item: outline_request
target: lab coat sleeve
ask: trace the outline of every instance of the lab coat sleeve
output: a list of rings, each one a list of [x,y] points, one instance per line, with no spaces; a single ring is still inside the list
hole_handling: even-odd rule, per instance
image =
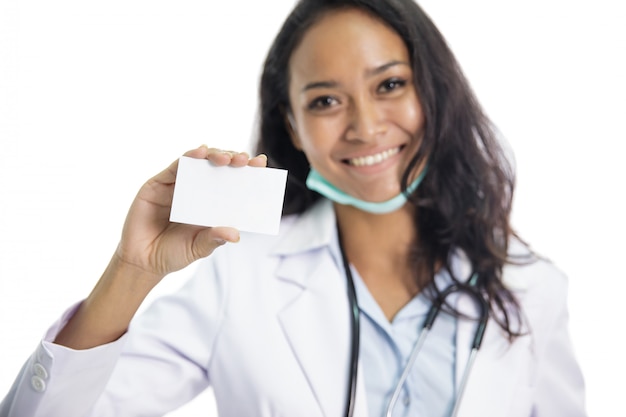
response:
[[[567,306],[567,281],[565,276],[559,272],[558,279],[554,281],[555,288],[545,291],[554,297],[552,301],[555,314],[551,316],[551,320],[539,319],[543,328],[537,333],[543,335],[543,340],[539,340],[536,346],[537,350],[538,363],[535,384],[535,399],[533,408],[532,417],[550,417],[557,416],[580,417],[586,416],[585,405],[585,389],[582,373],[576,360],[568,329],[569,317]]]
[[[127,333],[117,341],[91,349],[76,351],[50,342],[73,311],[69,311],[61,321],[50,329],[46,338],[27,361],[10,391],[0,406],[0,417],[40,417],[59,416],[70,417],[161,416],[189,401],[209,385],[208,364],[223,312],[225,289],[215,272],[215,265],[205,259],[197,269],[195,275],[176,293],[156,301],[140,316],[133,320]]]
[[[85,416],[85,411],[93,405],[104,388],[119,357],[125,342],[126,336],[108,344],[85,350],[77,351],[52,343],[57,334],[61,330],[78,307],[80,303],[67,310],[59,320],[52,325],[34,352],[24,364],[9,392],[0,405],[0,417],[50,416],[54,415]],[[77,387],[81,387],[79,395],[75,395],[77,391]],[[63,409],[63,414],[52,411]]]

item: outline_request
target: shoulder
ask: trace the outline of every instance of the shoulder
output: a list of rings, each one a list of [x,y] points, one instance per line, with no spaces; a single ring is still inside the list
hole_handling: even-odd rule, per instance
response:
[[[533,336],[536,346],[544,344],[555,330],[566,325],[568,318],[567,300],[568,294],[568,279],[565,273],[547,259],[534,254],[528,247],[518,241],[514,241],[510,246],[511,262],[503,268],[503,281],[506,287],[510,289],[520,304],[523,320]]]
[[[562,271],[549,260],[540,256],[533,252],[523,243],[519,239],[514,239],[510,242],[509,249],[509,262],[503,267],[503,281],[506,287],[516,293],[539,293],[556,295],[563,294],[567,291],[567,278],[563,271]]]

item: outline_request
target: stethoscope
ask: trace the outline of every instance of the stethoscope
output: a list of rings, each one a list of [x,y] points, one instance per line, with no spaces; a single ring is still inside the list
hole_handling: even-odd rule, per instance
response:
[[[390,417],[401,392],[402,388],[419,353],[447,297],[453,293],[464,293],[470,296],[480,308],[480,313],[470,352],[454,402],[451,417],[456,417],[468,378],[481,345],[489,316],[489,305],[474,284],[478,275],[474,274],[466,284],[454,283],[445,288],[434,301],[427,314],[418,339],[415,343],[402,373],[397,383],[388,405],[385,417]],[[341,236],[339,232],[339,244],[347,282],[351,322],[351,328],[350,377],[348,389],[348,401],[345,413],[346,417],[352,417],[355,405],[357,374],[359,355],[360,329],[359,323],[360,313],[353,278],[342,242]]]

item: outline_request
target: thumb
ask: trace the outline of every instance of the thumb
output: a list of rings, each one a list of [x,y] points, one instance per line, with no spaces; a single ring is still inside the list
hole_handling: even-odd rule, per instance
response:
[[[196,260],[210,255],[216,248],[223,245],[228,242],[235,243],[240,240],[240,235],[237,229],[229,227],[214,227],[212,228],[208,228],[201,231],[197,234],[192,244],[192,251],[193,255]]]

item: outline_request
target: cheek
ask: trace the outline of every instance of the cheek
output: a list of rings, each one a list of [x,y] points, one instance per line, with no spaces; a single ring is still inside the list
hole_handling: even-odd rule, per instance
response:
[[[401,122],[405,129],[409,132],[415,135],[420,136],[424,126],[424,117],[421,106],[415,97],[415,99],[409,102],[403,107],[403,111],[398,113],[401,118]]]
[[[322,161],[327,158],[328,152],[324,152],[327,150],[322,146],[324,145],[317,144],[313,142],[309,139],[302,141],[302,150],[307,158],[310,164],[318,168],[323,163]]]
[[[337,138],[340,137],[341,129],[336,121],[325,118],[313,118],[304,119],[300,125],[299,134],[301,146],[302,150],[309,156],[316,156],[324,154],[330,154],[335,143],[337,143]]]

